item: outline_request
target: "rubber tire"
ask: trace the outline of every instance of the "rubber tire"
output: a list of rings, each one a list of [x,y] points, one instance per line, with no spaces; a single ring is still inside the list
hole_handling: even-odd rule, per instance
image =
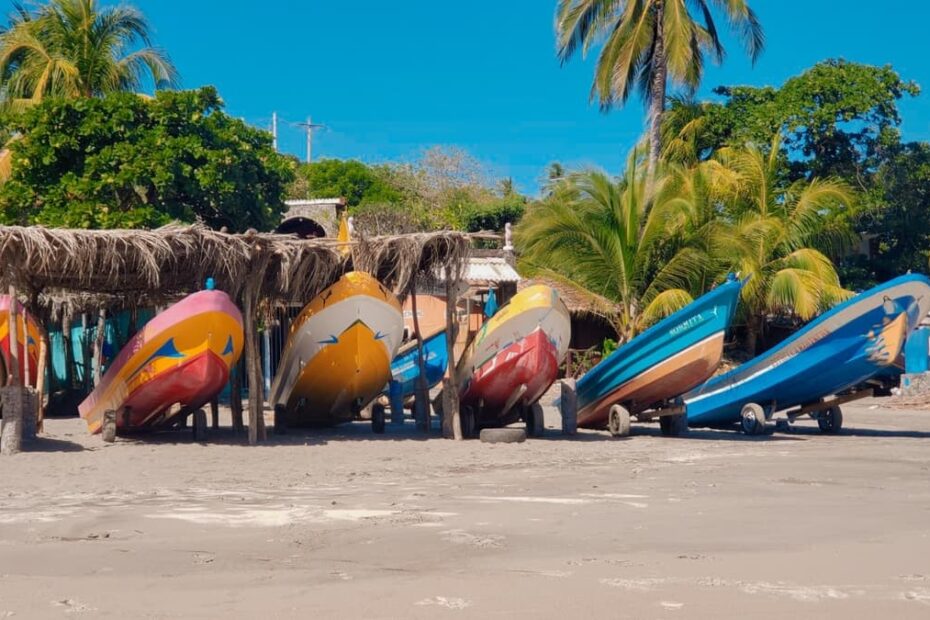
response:
[[[277,435],[282,435],[287,434],[287,413],[286,406],[282,404],[277,404],[274,406],[273,433]]]
[[[825,434],[835,434],[839,433],[843,425],[843,416],[841,408],[837,405],[821,412],[817,419],[820,430]]]
[[[541,437],[545,434],[544,413],[541,404],[537,402],[525,409],[524,418],[526,426],[526,432],[528,437]]]
[[[626,437],[630,435],[631,429],[631,417],[629,411],[621,405],[615,404],[610,408],[608,416],[608,430],[613,437]]]
[[[207,440],[208,432],[207,418],[205,410],[199,409],[192,413],[192,434],[195,442],[204,442]]]
[[[104,412],[102,428],[102,438],[105,443],[114,443],[116,438],[117,431],[116,418],[116,412],[113,410],[108,410]]]
[[[464,439],[470,439],[476,437],[478,433],[474,410],[468,406],[460,407],[460,415],[459,413],[462,435]]]
[[[762,406],[755,403],[748,403],[743,406],[740,416],[740,425],[743,433],[750,436],[761,435],[766,432],[766,419],[764,410]]]
[[[671,437],[678,437],[688,432],[687,413],[663,416],[659,417],[660,428],[663,435]]]
[[[384,404],[376,403],[371,406],[372,415],[371,420],[373,433],[378,434],[385,434],[385,409]]]
[[[488,428],[480,431],[480,441],[484,443],[521,443],[525,442],[527,438],[527,434],[525,429],[517,428]]]

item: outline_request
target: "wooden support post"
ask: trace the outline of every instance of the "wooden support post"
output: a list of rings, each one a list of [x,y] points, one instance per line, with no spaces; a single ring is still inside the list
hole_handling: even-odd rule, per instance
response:
[[[254,445],[261,441],[265,440],[264,415],[263,381],[261,363],[261,348],[255,322],[255,301],[251,293],[246,293],[244,306],[246,363],[249,393],[249,445]]]
[[[86,393],[90,392],[91,380],[91,352],[88,313],[82,313],[81,351],[82,359],[82,373],[81,390]]]
[[[22,328],[23,358],[23,386],[31,386],[32,382],[29,349],[28,315],[28,310],[24,307],[21,319]]]
[[[442,428],[444,437],[459,440],[463,439],[459,413],[459,401],[458,388],[456,380],[456,368],[454,350],[457,328],[456,308],[457,302],[455,295],[456,287],[448,270],[446,270],[446,339],[448,362],[447,378],[443,382],[443,401]]]
[[[212,421],[212,429],[219,429],[219,411],[218,400],[215,396],[210,402],[211,415]]]
[[[423,342],[419,324],[416,289],[416,276],[411,279],[408,293],[411,297],[414,329],[417,340],[417,353],[418,375],[415,385],[414,406],[414,417],[418,430],[430,432],[429,390],[426,375],[426,369],[423,351]]]
[[[44,430],[45,402],[44,397],[46,378],[46,372],[48,360],[48,342],[46,333],[41,333],[40,336],[36,383],[36,420],[37,432],[42,433]]]
[[[0,455],[13,455],[21,452],[23,427],[23,407],[22,388],[15,386],[8,386],[0,389],[0,397],[2,401],[3,417],[0,421]],[[11,297],[11,301],[16,298]]]
[[[73,351],[72,336],[71,332],[72,326],[72,316],[66,311],[62,318],[61,326],[62,340],[65,356],[64,382],[66,392],[70,392],[74,387],[74,378],[76,374],[74,367],[75,363]]]
[[[19,351],[17,318],[18,304],[16,296],[16,291],[14,286],[9,286],[9,299],[10,297],[8,318],[9,326],[9,355],[7,367],[9,375],[7,386],[20,386],[20,380]]]
[[[241,362],[237,362],[231,369],[232,374],[230,388],[230,405],[233,429],[237,432],[244,430],[242,402]]]
[[[106,324],[106,309],[100,309],[98,314],[97,331],[95,337],[95,342],[93,366],[93,383],[94,387],[98,386],[100,382],[102,374],[103,352],[103,347],[105,338]]]
[[[575,379],[568,377],[560,382],[560,410],[562,422],[562,435],[573,435],[577,433],[577,400]]]

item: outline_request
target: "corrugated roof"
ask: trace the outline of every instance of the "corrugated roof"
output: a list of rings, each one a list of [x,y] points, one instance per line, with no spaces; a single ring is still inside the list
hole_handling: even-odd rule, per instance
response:
[[[467,262],[466,270],[464,276],[464,280],[470,283],[485,282],[491,282],[495,283],[504,282],[518,282],[522,279],[515,269],[504,258],[498,257],[470,257]]]

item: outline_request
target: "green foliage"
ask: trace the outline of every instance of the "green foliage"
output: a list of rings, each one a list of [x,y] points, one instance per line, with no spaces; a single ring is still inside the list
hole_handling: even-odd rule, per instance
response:
[[[402,193],[390,183],[388,171],[381,167],[371,167],[357,160],[324,159],[310,164],[301,164],[297,170],[297,178],[289,189],[289,198],[325,198],[342,197],[346,199],[348,206],[353,207],[363,204],[399,203],[402,199]]]
[[[34,104],[48,96],[71,97],[92,97],[119,91],[139,91],[145,79],[150,78],[157,88],[174,85],[177,80],[176,71],[165,53],[152,46],[149,27],[143,15],[136,8],[126,5],[101,7],[98,0],[50,0],[32,13],[17,3],[9,24],[0,34],[0,80],[6,105],[18,108]]]
[[[522,218],[526,208],[526,203],[525,199],[515,194],[511,194],[502,198],[492,199],[486,202],[469,205],[458,217],[458,227],[468,232],[488,231],[503,232],[506,223],[516,224]]]
[[[153,100],[130,94],[112,94],[99,99],[49,99],[29,110],[15,124],[23,139],[12,142],[12,178],[0,187],[0,217],[4,223],[93,228],[157,226],[173,220],[191,222],[198,218],[211,226],[240,231],[252,227],[265,231],[277,222],[283,209],[282,194],[293,177],[292,163],[273,151],[269,135],[223,113],[221,101],[213,87],[189,92],[159,92]]]
[[[611,354],[617,349],[619,345],[616,340],[610,338],[606,338],[602,343],[601,351],[601,355],[604,359]]]

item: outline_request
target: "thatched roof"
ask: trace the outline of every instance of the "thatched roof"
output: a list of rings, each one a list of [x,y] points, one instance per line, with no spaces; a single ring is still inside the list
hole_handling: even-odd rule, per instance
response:
[[[551,287],[557,291],[572,315],[577,316],[595,316],[609,321],[616,317],[616,305],[606,298],[583,289],[569,281],[543,275],[538,275],[530,279],[522,280],[518,286],[519,290],[537,284],[543,284]]]
[[[218,287],[237,299],[307,301],[351,268],[370,272],[398,294],[405,292],[416,273],[426,277],[446,268],[459,275],[470,247],[465,233],[440,232],[390,237],[361,238],[351,243],[351,252],[343,252],[345,244],[329,239],[302,240],[292,236],[262,233],[228,234],[197,225],[173,225],[154,230],[81,230],[34,227],[0,227],[0,286],[15,285],[23,294],[36,297],[46,308],[52,306],[69,311],[99,307],[132,307],[172,301],[179,296],[203,288],[206,277],[213,277]]]

